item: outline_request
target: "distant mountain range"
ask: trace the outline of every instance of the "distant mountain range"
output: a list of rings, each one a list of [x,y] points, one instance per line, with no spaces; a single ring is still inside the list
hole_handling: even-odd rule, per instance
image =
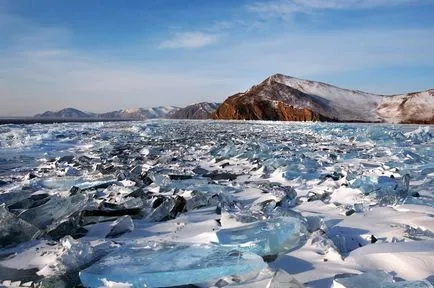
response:
[[[38,114],[33,117],[40,118],[59,118],[90,119],[117,119],[136,120],[153,119],[168,118],[168,115],[180,109],[179,107],[169,106],[162,106],[145,109],[146,108],[128,109],[120,110],[104,113],[84,112],[74,108],[67,108],[57,111],[47,111],[41,114]]]
[[[238,93],[226,99],[210,117],[214,119],[261,120],[304,121],[368,122],[407,123],[434,124],[434,89],[421,92],[387,96],[340,88],[325,83],[299,79],[280,74],[276,74],[269,77],[259,84],[242,93]]]
[[[122,120],[167,119],[207,119],[238,120],[263,120],[357,122],[406,123],[434,124],[434,89],[420,92],[387,96],[340,88],[329,84],[296,78],[280,74],[276,74],[269,77],[259,84],[252,87],[247,91],[230,96],[222,104],[203,102],[187,106],[183,108],[172,106],[162,106],[147,109],[143,108],[119,110],[105,113],[97,113],[85,112],[72,108],[67,108],[56,112],[48,111],[34,116],[40,119],[105,119]]]
[[[106,113],[98,114],[98,118],[115,119],[129,119],[136,120],[155,119],[168,118],[169,115],[177,111],[182,108],[172,106],[161,106],[146,109],[145,108],[129,109],[120,110]]]
[[[41,114],[34,115],[35,118],[46,119],[91,119],[134,120],[157,119],[209,119],[211,113],[215,111],[219,105],[218,103],[211,103],[203,102],[195,104],[183,108],[172,106],[162,106],[150,108],[140,108],[119,110],[110,112],[102,113],[84,112],[74,108],[67,108],[57,111],[47,111]]]
[[[96,118],[98,114],[94,113],[80,111],[80,110],[73,108],[67,108],[57,111],[47,111],[43,113],[39,114],[37,114],[33,117],[40,118],[91,118]]]
[[[169,117],[169,118],[174,119],[209,119],[212,112],[213,113],[219,107],[220,103],[214,103],[202,102],[196,104],[190,105],[186,107],[173,112]]]

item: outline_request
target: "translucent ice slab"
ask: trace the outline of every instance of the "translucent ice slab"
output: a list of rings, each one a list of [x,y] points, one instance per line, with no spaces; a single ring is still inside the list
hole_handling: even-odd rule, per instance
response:
[[[358,275],[340,278],[335,279],[333,282],[332,288],[364,288],[368,287],[373,288],[431,288],[434,286],[427,281],[406,281],[394,282],[392,277],[388,274],[383,271],[372,271],[368,272]]]
[[[427,281],[400,281],[402,282],[398,282],[386,284],[381,287],[382,288],[433,288],[434,286],[430,283]]]
[[[8,211],[4,204],[0,204],[0,247],[12,245],[31,240],[36,238],[40,233],[39,229],[27,222],[17,217],[12,213]]]
[[[207,282],[219,278],[230,275],[241,275],[259,271],[267,266],[261,257],[250,253],[237,251],[227,247],[206,245],[165,244],[156,248],[145,246],[135,246],[122,248],[107,256],[88,268],[80,272],[80,278],[84,287],[102,287],[107,281],[131,285],[125,287],[165,287]]]
[[[248,251],[262,256],[279,254],[292,249],[299,245],[304,237],[305,233],[304,223],[298,218],[281,216],[274,218],[255,222],[244,226],[226,229],[222,229],[217,232],[217,236],[220,244],[233,246],[244,251]]]
[[[366,287],[375,288],[382,288],[386,284],[393,283],[393,277],[383,271],[378,270],[376,271],[372,271],[368,272],[358,275],[354,275],[346,277],[340,278],[335,278],[333,282],[332,288],[368,288]]]
[[[19,217],[24,220],[34,225],[40,229],[44,229],[55,221],[59,221],[66,217],[68,217],[74,213],[83,209],[87,202],[89,196],[80,193],[66,198],[54,196],[46,203],[40,206],[24,211]]]
[[[405,199],[408,195],[410,179],[410,177],[407,173],[406,175],[399,179],[384,176],[374,177],[369,177],[365,176],[356,180],[352,185],[353,187],[362,190],[366,194],[374,194],[381,204],[397,204],[401,200]]]

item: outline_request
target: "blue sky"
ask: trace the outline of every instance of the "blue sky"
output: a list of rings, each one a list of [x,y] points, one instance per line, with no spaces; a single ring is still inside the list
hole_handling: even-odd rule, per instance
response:
[[[424,90],[434,87],[434,0],[264,0],[252,1],[146,0],[114,1],[0,0],[0,115],[7,116],[31,115],[42,111],[73,107],[88,111],[101,112],[127,108],[167,105],[182,106],[201,101],[222,101],[228,96],[247,89],[275,72],[296,77],[327,82],[341,87],[388,94]]]

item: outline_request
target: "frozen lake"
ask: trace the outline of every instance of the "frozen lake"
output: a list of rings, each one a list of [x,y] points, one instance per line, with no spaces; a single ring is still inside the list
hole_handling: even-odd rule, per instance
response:
[[[0,260],[0,284],[51,283],[57,287],[61,281],[72,287],[80,284],[79,271],[83,284],[95,287],[119,284],[158,287],[159,279],[167,277],[161,284],[194,284],[204,287],[225,283],[237,287],[267,287],[280,268],[307,287],[330,287],[336,274],[383,270],[397,280],[434,280],[434,126],[412,125],[229,121],[159,121],[40,124],[22,125],[14,124],[0,125]],[[128,266],[138,264],[130,259],[137,249],[143,252],[143,263],[152,260],[148,270],[125,269],[132,274],[101,273],[103,264],[106,271],[116,271],[116,260]],[[198,262],[172,264],[176,257],[188,258],[194,254]],[[239,252],[239,263],[225,250],[230,248]],[[215,260],[219,257],[233,264],[223,267]],[[151,249],[153,258],[149,258],[144,249]],[[141,272],[152,275],[138,279]],[[170,271],[160,269],[172,263]],[[180,276],[190,272],[190,279]]]

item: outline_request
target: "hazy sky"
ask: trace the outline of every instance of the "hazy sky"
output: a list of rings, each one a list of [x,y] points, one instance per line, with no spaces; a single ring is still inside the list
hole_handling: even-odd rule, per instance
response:
[[[274,73],[327,82],[342,87],[381,93],[393,93],[423,90],[434,87],[434,0],[275,0],[242,1],[226,0],[130,0],[126,1],[44,0],[0,0],[0,116],[32,115],[47,110],[56,110],[66,107],[75,107],[86,111],[101,112],[127,108],[167,105],[181,106],[201,101],[222,101],[228,96],[248,88]]]

